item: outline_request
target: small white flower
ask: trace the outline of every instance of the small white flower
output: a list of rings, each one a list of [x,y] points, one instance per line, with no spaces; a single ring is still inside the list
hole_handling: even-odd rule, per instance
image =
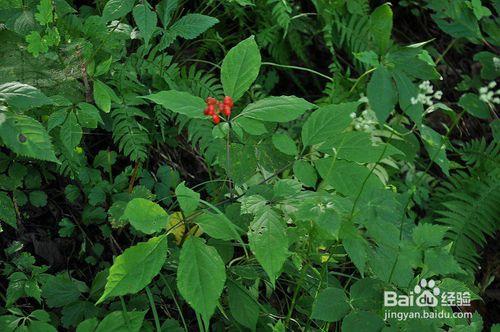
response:
[[[488,85],[489,88],[492,89],[496,87],[497,83],[495,81],[491,81]]]
[[[479,90],[480,94],[486,94],[488,91],[488,87],[481,87]]]
[[[441,91],[436,91],[434,94],[434,98],[438,100],[440,100],[442,98],[443,92]]]
[[[500,104],[500,98],[498,97],[494,97],[496,98],[493,98],[492,102],[496,104]]]
[[[355,129],[358,130],[362,129],[361,128],[361,125],[358,123],[355,124]]]
[[[411,97],[411,101],[410,99],[412,105],[414,105],[418,103],[418,99],[414,97]]]
[[[485,94],[481,94],[479,97],[480,100],[487,103],[488,101],[487,95]]]
[[[354,112],[350,113],[350,115],[351,119],[355,119],[356,118],[356,114],[357,113]]]

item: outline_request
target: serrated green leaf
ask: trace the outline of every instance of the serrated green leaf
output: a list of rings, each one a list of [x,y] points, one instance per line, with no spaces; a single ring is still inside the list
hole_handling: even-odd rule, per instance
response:
[[[33,191],[29,193],[29,199],[31,204],[36,207],[43,207],[47,205],[47,196],[45,192],[36,190],[38,191]]]
[[[238,283],[230,282],[228,285],[228,299],[229,309],[232,315],[237,322],[250,329],[254,331],[259,317],[259,306],[256,298],[252,297],[246,287]]]
[[[285,154],[294,156],[298,154],[298,150],[296,145],[294,141],[287,134],[281,133],[277,133],[272,136],[272,141],[275,147],[280,151]]]
[[[377,332],[381,331],[383,327],[385,327],[384,321],[377,314],[365,311],[353,311],[343,319],[342,324],[342,331],[349,332],[356,332],[360,331],[367,332]]]
[[[288,122],[296,119],[306,111],[315,107],[315,105],[310,103],[303,99],[293,96],[279,96],[277,97],[268,97],[248,105],[237,117],[237,118],[241,117],[270,122]]]
[[[143,3],[138,5],[134,7],[133,12],[134,21],[135,21],[139,29],[141,36],[144,40],[145,44],[148,45],[152,35],[155,30],[157,23],[157,17],[156,13],[152,11],[148,2]]]
[[[199,216],[194,219],[194,222],[198,224],[203,231],[213,238],[223,240],[234,240],[241,241],[240,232],[239,228],[231,222],[228,218],[223,215],[206,212]]]
[[[320,291],[315,300],[312,309],[311,318],[329,322],[334,322],[338,321],[344,317],[350,311],[350,307],[347,301],[347,298],[343,289],[339,288],[330,287]]]
[[[16,82],[8,82],[0,85],[0,100],[6,103],[10,106],[23,110],[27,110],[33,108],[39,107],[45,105],[52,104],[51,99],[44,95],[41,91],[34,87],[27,84]]]
[[[86,128],[95,129],[99,123],[103,124],[103,121],[99,113],[99,111],[94,105],[84,102],[82,102],[77,105],[78,109],[76,110],[76,114],[78,121],[81,125],[81,126]]]
[[[0,221],[4,222],[12,227],[17,229],[17,221],[15,208],[13,203],[10,197],[4,192],[0,192]]]
[[[346,129],[352,121],[350,114],[356,111],[359,104],[358,102],[350,102],[341,104],[324,106],[314,111],[306,121],[303,126],[301,136],[302,134],[302,140],[304,147],[321,143],[336,136]]]
[[[136,229],[146,234],[152,234],[161,230],[164,229],[168,221],[168,215],[162,207],[152,201],[142,198],[133,198],[127,205],[121,219],[129,220],[130,224]]]
[[[119,256],[115,260],[110,269],[104,292],[96,304],[102,303],[106,299],[117,296],[137,293],[149,284],[154,277],[158,274],[165,261],[167,252],[167,238],[165,234],[161,236],[152,238],[146,242],[139,243],[127,249]]]
[[[224,263],[215,248],[208,246],[199,238],[191,236],[185,242],[181,250],[177,275],[177,286],[182,297],[188,302],[191,307],[203,317],[206,327],[214,311],[225,284],[226,276]]]
[[[96,105],[103,111],[106,113],[109,113],[111,108],[111,97],[108,91],[109,87],[108,87],[102,82],[98,80],[94,80],[93,90],[93,94]]]
[[[77,117],[74,112],[70,112],[61,128],[60,133],[60,138],[63,143],[70,151],[80,144],[83,134],[82,128],[78,122]]]
[[[42,295],[46,300],[49,307],[61,307],[71,303],[77,300],[80,295],[80,291],[77,284],[74,280],[70,279],[68,275],[64,274],[60,274],[56,276],[49,276],[43,285],[42,290]]]
[[[163,91],[150,95],[142,97],[148,99],[156,103],[161,105],[167,109],[173,112],[182,114],[187,116],[190,118],[195,118],[202,119],[207,117],[203,113],[204,109],[206,105],[205,101],[201,98],[192,95],[186,92],[179,91],[173,90]]]
[[[200,194],[196,192],[185,186],[185,182],[182,182],[176,187],[175,192],[178,201],[181,208],[186,215],[196,210],[199,204],[200,200]]]
[[[125,313],[122,311],[115,311],[110,313],[104,317],[95,330],[95,332],[108,332],[115,331],[140,332],[144,319],[145,315],[148,311],[129,311]]]
[[[303,160],[298,160],[294,163],[293,168],[293,170],[294,174],[300,182],[301,182],[305,185],[310,187],[314,187],[316,184],[317,180],[317,176],[315,168],[308,162]]]
[[[176,36],[179,36],[185,39],[194,39],[220,21],[213,17],[200,14],[194,13],[192,14],[188,14],[182,17],[178,20],[169,28],[168,32]]]
[[[250,225],[248,233],[248,238],[250,247],[256,258],[268,275],[273,286],[276,279],[279,275],[282,267],[288,256],[288,240],[285,227],[284,222],[277,213],[270,209],[265,209],[265,211],[257,215]]]
[[[391,76],[389,72],[385,67],[381,66],[375,70],[367,86],[367,95],[369,102],[379,121],[384,122],[393,110],[396,103],[398,95]]]
[[[259,74],[261,63],[261,57],[259,49],[255,41],[254,35],[242,41],[230,50],[224,58],[221,69],[221,79],[225,94],[232,97],[235,102],[249,89]]]
[[[370,17],[370,30],[376,45],[381,55],[385,54],[389,46],[393,22],[393,14],[390,5],[386,3],[376,8],[372,13]]]
[[[14,152],[20,155],[37,159],[49,161],[58,162],[53,149],[51,139],[49,135],[45,129],[39,122],[32,118],[24,115],[20,115],[11,113],[7,113],[7,119],[0,127],[0,137],[6,146]]]
[[[102,15],[103,19],[107,22],[118,19],[124,16],[130,12],[135,4],[135,0],[109,0],[104,7]]]

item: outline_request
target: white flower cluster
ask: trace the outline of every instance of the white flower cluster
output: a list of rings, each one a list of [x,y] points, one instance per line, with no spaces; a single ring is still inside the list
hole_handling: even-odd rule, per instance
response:
[[[432,106],[434,103],[433,99],[435,100],[439,100],[441,99],[443,94],[442,91],[437,90],[439,91],[434,92],[434,88],[429,81],[423,81],[419,86],[419,92],[417,96],[411,98],[411,103],[414,105],[420,102],[424,105]]]
[[[479,91],[480,94],[479,99],[483,101],[490,104],[492,103],[496,104],[500,104],[500,97],[498,97],[500,94],[500,90],[493,91],[497,84],[495,81],[491,81],[488,85],[480,88]]]
[[[370,109],[365,109],[361,114],[359,117],[354,112],[350,114],[350,116],[353,120],[353,124],[355,129],[361,131],[371,132],[376,129],[376,125],[378,122],[375,113]]]

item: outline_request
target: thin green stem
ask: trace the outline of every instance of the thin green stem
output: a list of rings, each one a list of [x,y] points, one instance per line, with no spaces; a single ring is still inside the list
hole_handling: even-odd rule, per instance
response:
[[[174,302],[176,306],[183,325],[186,332],[189,331],[187,327],[187,325],[181,309],[177,301],[176,297],[174,293],[170,287],[165,277],[160,273],[159,275],[161,280],[162,280],[171,295]]]
[[[145,289],[150,305],[154,318],[156,329],[159,332],[161,332],[161,326],[158,315],[153,295],[148,285]]]
[[[124,299],[122,296],[120,296],[120,300],[122,308],[122,311],[125,322],[128,329],[129,330],[131,329],[129,315],[128,317],[128,313]]]
[[[333,78],[309,68],[302,67],[290,65],[285,65],[269,62],[262,62],[262,65],[266,65],[284,68],[291,69],[299,70],[309,72],[321,77],[322,77],[332,82],[334,81]]]

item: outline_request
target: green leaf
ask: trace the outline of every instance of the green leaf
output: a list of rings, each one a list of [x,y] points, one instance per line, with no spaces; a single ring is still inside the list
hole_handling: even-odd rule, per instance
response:
[[[385,326],[384,321],[377,315],[373,313],[365,311],[354,311],[345,317],[342,322],[342,331],[347,332],[357,332],[361,331],[366,332],[378,332],[382,330]]]
[[[178,6],[178,0],[163,0],[156,6],[156,10],[160,19],[162,22],[164,28],[166,28],[169,24],[173,14],[177,8]]]
[[[45,105],[52,104],[51,100],[35,87],[25,84],[17,82],[8,82],[10,83],[0,84],[0,100],[8,104],[9,106],[23,110],[27,110]]]
[[[351,286],[350,291],[350,301],[353,307],[357,309],[364,310],[369,310],[373,311],[378,310],[382,307],[383,303],[384,283],[379,280],[371,278],[362,278],[357,281]]]
[[[195,218],[194,222],[198,224],[203,231],[213,238],[223,240],[234,240],[241,241],[240,233],[238,232],[239,228],[235,225],[225,216],[220,214],[215,214],[206,212]]]
[[[98,80],[94,80],[93,90],[93,94],[96,105],[103,111],[106,113],[109,113],[111,108],[111,97],[108,91],[109,87],[108,88],[105,84]]]
[[[242,41],[230,50],[224,58],[221,69],[221,79],[225,94],[232,97],[235,102],[248,90],[259,74],[261,63],[261,57],[259,49],[255,41],[254,36],[252,36]]]
[[[207,117],[203,113],[206,103],[202,98],[196,97],[188,93],[174,90],[170,90],[168,91],[163,91],[150,95],[143,97],[163,106],[170,111],[188,116],[190,118],[194,118],[203,119]]]
[[[280,151],[285,154],[294,156],[298,154],[298,150],[296,145],[294,141],[287,134],[281,133],[277,133],[272,136],[272,141],[275,147]]]
[[[83,133],[82,129],[78,122],[77,117],[74,112],[70,112],[61,128],[60,133],[60,138],[63,143],[70,151],[80,144],[81,138],[82,140]]]
[[[95,129],[99,123],[103,124],[104,123],[99,113],[99,111],[94,105],[84,102],[80,102],[76,111],[76,115],[78,120],[82,127],[88,128]]]
[[[462,95],[458,103],[466,112],[478,118],[483,119],[488,119],[490,116],[490,108],[487,103],[479,99],[478,95],[470,93],[465,93],[467,94]]]
[[[195,13],[193,14],[188,14],[182,17],[178,20],[169,28],[168,32],[181,37],[188,40],[193,39],[197,37],[220,21],[213,17],[205,15]]]
[[[122,311],[115,311],[108,314],[99,324],[95,330],[95,332],[117,332],[121,331],[134,332],[138,332],[140,331],[147,311],[129,311],[125,313]]]
[[[127,249],[119,256],[115,260],[110,269],[103,295],[99,299],[96,304],[102,303],[107,298],[129,294],[134,294],[145,288],[159,272],[165,261],[167,253],[167,237],[164,235],[152,238],[148,241],[139,243]]]
[[[151,10],[150,4],[146,1],[145,2],[134,7],[133,12],[134,21],[135,21],[140,32],[141,36],[144,40],[145,44],[148,45],[152,35],[156,27],[157,23],[157,17],[156,13]]]
[[[337,158],[353,161],[360,163],[367,163],[376,162],[388,156],[398,154],[402,155],[403,153],[388,143],[382,143],[378,145],[372,145],[371,136],[369,133],[356,131],[350,131],[342,134],[327,142],[320,147],[320,151],[327,153],[331,153],[333,148],[335,150]]]
[[[45,192],[41,191],[33,191],[29,193],[29,199],[31,204],[36,207],[43,207],[47,205],[47,196]]]
[[[46,53],[48,50],[48,44],[46,40],[42,38],[42,37],[38,31],[32,31],[30,34],[26,35],[25,39],[28,44],[27,50],[30,53],[35,57],[37,57],[42,53]]]
[[[248,235],[249,245],[257,260],[268,275],[273,286],[278,275],[279,276],[281,269],[289,254],[288,249],[288,239],[285,227],[284,222],[276,212],[268,208],[255,217],[249,227]]]
[[[393,14],[390,5],[386,3],[376,8],[372,13],[370,17],[370,30],[377,48],[378,46],[379,54],[381,55],[385,54],[390,44],[390,40],[393,23]]]
[[[384,122],[386,120],[396,104],[398,95],[390,74],[386,68],[381,66],[375,70],[367,86],[367,95],[370,104],[380,122]]]
[[[108,59],[102,62],[97,65],[93,76],[96,77],[102,75],[103,75],[109,71],[113,58],[111,55]]]
[[[398,92],[399,100],[399,104],[402,110],[418,125],[420,125],[422,120],[424,110],[422,103],[412,104],[410,100],[418,95],[419,91],[418,87],[413,83],[408,75],[402,71],[397,70],[393,72],[393,77],[395,81]]]
[[[37,159],[49,161],[58,162],[53,149],[50,136],[45,129],[39,122],[32,118],[24,115],[20,115],[11,113],[7,113],[7,119],[0,127],[0,138],[3,140],[4,144],[14,152],[22,156],[31,157]]]
[[[4,192],[0,192],[0,221],[4,222],[12,227],[17,229],[17,224],[16,211],[13,203],[10,197]]]
[[[102,15],[103,19],[107,22],[118,19],[128,14],[132,9],[135,3],[135,0],[109,0],[104,7]]]
[[[214,312],[225,283],[226,277],[225,266],[220,256],[215,248],[208,246],[199,238],[191,236],[185,242],[181,250],[177,275],[177,286],[180,293],[193,309],[201,315],[207,325]]]
[[[53,14],[52,0],[41,0],[39,5],[37,5],[37,12],[35,15],[36,20],[41,24],[39,25],[48,25],[48,24],[53,22],[54,19]]]
[[[200,198],[200,194],[190,189],[185,186],[185,182],[182,182],[176,187],[175,192],[178,201],[181,208],[186,215],[196,210],[199,204]]]
[[[350,307],[343,289],[339,288],[330,287],[324,289],[320,291],[313,304],[311,318],[329,322],[334,322],[338,321],[344,317],[350,311]]]
[[[313,112],[303,125],[302,132],[302,142],[305,147],[324,142],[340,134],[349,126],[352,121],[350,114],[356,111],[359,104],[358,102],[352,102],[348,103],[344,103],[335,105],[330,105],[322,107]]]
[[[250,294],[249,290],[247,290],[245,286],[235,282],[230,282],[228,285],[228,299],[229,309],[232,315],[237,322],[250,329],[254,332],[259,316],[259,306],[256,298]]]
[[[310,103],[303,99],[293,96],[279,96],[277,97],[268,97],[248,105],[236,118],[243,117],[257,120],[273,122],[288,122],[296,119],[306,111],[315,107],[315,105]]]
[[[438,246],[442,243],[444,236],[449,228],[447,227],[427,223],[423,223],[418,225],[413,229],[412,237],[414,241],[417,246],[425,248],[429,247]]]
[[[142,198],[133,198],[127,205],[121,219],[127,219],[134,228],[146,234],[152,234],[161,230],[164,229],[168,221],[168,214],[161,206],[149,200]]]
[[[422,139],[424,146],[428,153],[430,159],[440,166],[443,173],[449,176],[449,172],[450,162],[447,158],[446,149],[445,138],[437,132],[428,126],[422,125],[420,129]]]
[[[372,190],[383,188],[382,184],[380,181],[368,168],[355,163],[336,159],[335,157],[320,158],[316,163],[316,168],[323,179],[336,190],[342,194],[351,197],[357,197],[360,191],[363,190],[363,195],[368,195]],[[364,181],[368,176],[368,180]]]
[[[453,274],[465,274],[464,270],[460,266],[452,254],[442,247],[432,248],[425,250],[424,267],[422,270],[422,277],[431,277],[435,275],[447,276]]]
[[[43,285],[42,290],[42,295],[46,299],[48,307],[61,307],[69,304],[79,299],[80,295],[80,291],[76,282],[71,279],[67,274],[60,274],[56,276],[49,276]]]
[[[83,321],[79,324],[78,325],[76,329],[76,332],[93,332],[95,331],[97,326],[98,326],[99,320],[98,322],[97,318],[91,318]]]
[[[257,135],[255,136],[261,135],[267,133],[267,129],[265,125],[260,121],[254,119],[243,117],[237,117],[233,122],[234,125],[238,125],[239,126],[250,135]]]
[[[293,170],[294,174],[300,182],[301,182],[306,186],[310,187],[314,187],[316,184],[317,180],[317,176],[315,168],[308,162],[303,160],[298,160],[294,163],[293,168]]]

